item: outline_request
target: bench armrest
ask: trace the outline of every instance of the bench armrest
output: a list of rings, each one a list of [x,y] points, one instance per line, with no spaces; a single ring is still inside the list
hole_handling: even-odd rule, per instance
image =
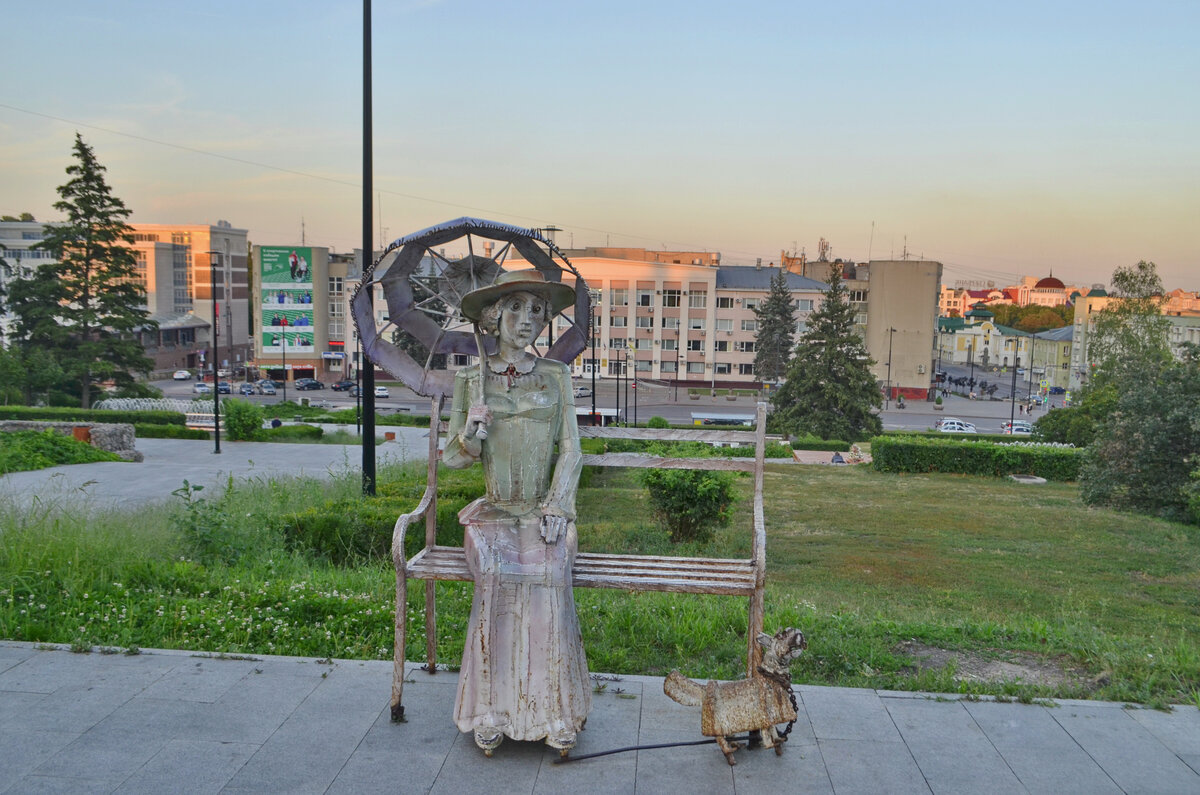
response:
[[[391,550],[394,564],[398,571],[405,565],[404,548],[404,541],[409,526],[415,521],[425,516],[433,503],[436,493],[436,482],[429,482],[418,504],[414,510],[399,516],[394,526]]]

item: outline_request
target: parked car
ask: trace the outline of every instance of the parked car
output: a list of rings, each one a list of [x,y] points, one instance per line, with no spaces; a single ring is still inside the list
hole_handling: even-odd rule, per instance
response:
[[[183,381],[190,380],[191,376],[190,371],[181,369],[174,372],[173,379],[177,381]]]
[[[276,395],[277,393],[275,385],[273,381],[266,381],[258,383],[257,387],[259,393],[263,395]]]
[[[346,391],[355,385],[355,381],[347,379],[343,379],[330,385],[330,388],[335,391]]]
[[[227,381],[219,381],[217,385],[217,389],[218,393],[223,394],[232,394],[232,388],[231,384]]]
[[[950,420],[942,422],[938,430],[944,433],[967,433],[972,434],[977,433],[975,425],[957,420]]]
[[[1060,386],[1054,386],[1049,389],[1049,394],[1054,395],[1058,395],[1063,394],[1067,391],[1064,387]]]
[[[310,378],[302,378],[295,381],[294,388],[300,391],[324,389],[324,383],[316,379]]]
[[[254,385],[250,383],[241,383],[238,388],[239,394],[248,396],[256,394],[256,389]]]
[[[385,386],[376,386],[374,390],[374,396],[377,398],[389,398],[389,389]]]
[[[1021,420],[1015,420],[1011,422],[1005,422],[1001,424],[1001,429],[1003,434],[1025,434],[1027,435],[1032,433],[1032,424],[1027,421]]]
[[[207,383],[203,382],[198,382],[193,385],[193,389],[194,393],[201,394],[211,394],[211,389]]]
[[[575,388],[573,393],[575,398],[590,397],[592,394],[592,390],[588,387],[584,386],[580,386]]]
[[[935,430],[939,430],[943,424],[948,422],[953,423],[960,423],[963,421],[954,417],[943,417],[939,418],[935,421],[934,428]]]

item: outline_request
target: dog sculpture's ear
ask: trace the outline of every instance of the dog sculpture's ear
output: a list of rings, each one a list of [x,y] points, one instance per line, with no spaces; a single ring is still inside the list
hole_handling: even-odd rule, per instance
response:
[[[764,632],[760,632],[756,639],[759,645],[765,648],[770,646],[774,639],[774,637]]]

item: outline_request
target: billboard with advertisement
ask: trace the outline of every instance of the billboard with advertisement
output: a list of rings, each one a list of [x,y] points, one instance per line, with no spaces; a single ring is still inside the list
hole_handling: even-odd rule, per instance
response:
[[[313,304],[312,249],[305,247],[264,247],[260,247],[260,289],[261,351],[266,354],[287,352],[300,354],[316,352]]]

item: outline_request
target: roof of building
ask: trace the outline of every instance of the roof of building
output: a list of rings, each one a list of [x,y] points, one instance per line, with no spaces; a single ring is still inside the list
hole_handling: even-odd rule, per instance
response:
[[[210,322],[199,317],[189,311],[188,313],[159,314],[151,314],[148,319],[157,323],[159,328],[163,330],[190,328],[206,328],[210,326]]]
[[[1073,336],[1073,327],[1069,325],[1060,328],[1052,329],[1040,332],[1036,335],[1038,339],[1056,341],[1064,341],[1071,340]]]
[[[1088,297],[1107,297],[1107,292],[1102,288],[1098,287],[1093,289],[1088,293]]]
[[[1034,285],[1034,289],[1064,289],[1065,287],[1064,283],[1052,275],[1050,275],[1041,279]]]
[[[717,269],[716,278],[716,289],[769,290],[771,280],[779,269],[769,267],[761,268],[750,266],[722,266]],[[830,287],[822,282],[789,272],[785,272],[788,288],[793,291],[805,290],[818,291],[827,291]]]
[[[966,313],[966,317],[971,318],[991,318],[996,317],[994,313],[977,304],[976,306]]]
[[[966,324],[965,319],[960,317],[952,317],[942,316],[938,318],[938,327],[941,331],[953,333],[963,328]]]

